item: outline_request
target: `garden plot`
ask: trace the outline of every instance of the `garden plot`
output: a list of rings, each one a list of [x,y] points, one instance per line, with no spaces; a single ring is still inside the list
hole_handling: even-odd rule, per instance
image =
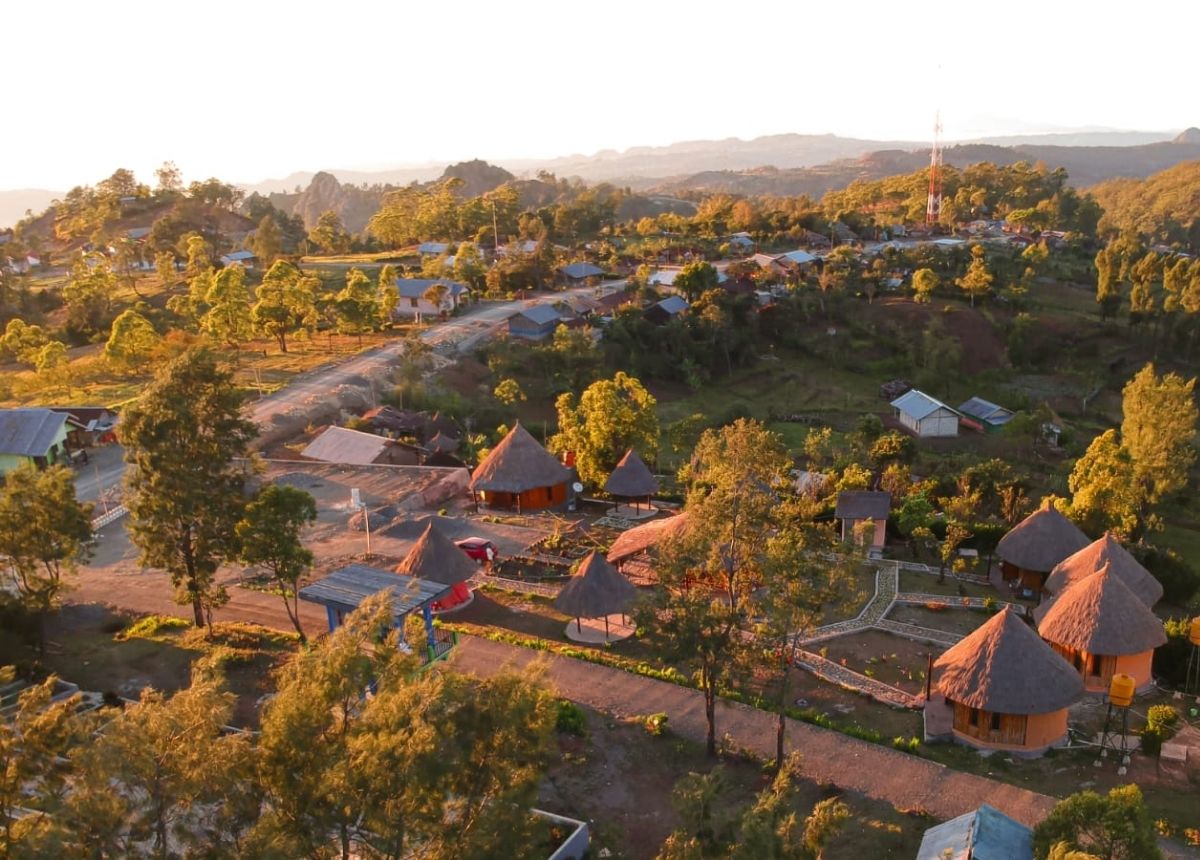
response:
[[[931,652],[935,660],[944,649],[876,630],[865,630],[822,642],[818,653],[837,664],[913,695],[921,695],[924,690],[928,656]]]
[[[984,599],[991,597],[999,599],[998,592],[989,586],[958,580],[949,575],[941,583],[936,575],[920,573],[902,569],[900,573],[899,588],[900,593],[935,594],[950,597],[970,597]]]
[[[896,604],[886,616],[888,620],[945,632],[964,637],[974,631],[990,617],[990,613],[986,610],[963,607],[950,602],[945,604],[908,605]]]

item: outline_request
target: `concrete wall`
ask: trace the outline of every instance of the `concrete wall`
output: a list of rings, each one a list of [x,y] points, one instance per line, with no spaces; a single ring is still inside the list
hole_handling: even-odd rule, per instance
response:
[[[944,409],[939,409],[919,422],[918,436],[926,437],[952,437],[958,435],[958,416]]]
[[[535,808],[531,810],[534,815],[560,827],[564,830],[570,831],[570,835],[562,845],[550,856],[547,860],[583,860],[589,849],[589,829],[586,822],[561,816],[541,810]]]

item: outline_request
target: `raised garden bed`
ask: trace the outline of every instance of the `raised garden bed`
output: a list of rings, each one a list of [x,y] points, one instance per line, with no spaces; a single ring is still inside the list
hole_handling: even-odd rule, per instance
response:
[[[499,558],[488,571],[491,575],[511,579],[535,582],[562,582],[569,578],[572,562],[565,559],[559,563],[545,558],[534,558],[526,556],[508,556]]]
[[[934,609],[929,606],[903,605],[897,604],[887,616],[889,620],[966,636],[983,624],[992,614],[982,609],[965,608],[949,600],[942,609]]]
[[[948,573],[943,583],[936,575],[919,573],[902,569],[900,573],[899,592],[907,593],[939,594],[949,597],[975,597],[982,598],[991,597],[999,599],[1000,594],[992,587],[956,580]]]
[[[928,656],[932,651],[935,659],[943,649],[877,630],[867,630],[842,636],[820,643],[817,652],[828,659],[847,668],[914,695],[923,694]]]

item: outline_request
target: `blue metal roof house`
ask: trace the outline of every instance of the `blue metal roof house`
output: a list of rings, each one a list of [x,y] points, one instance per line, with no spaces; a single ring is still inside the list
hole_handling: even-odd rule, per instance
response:
[[[560,267],[558,271],[565,279],[575,281],[584,280],[591,277],[599,277],[604,274],[604,270],[599,267],[587,262],[578,262]]]
[[[897,418],[902,425],[918,437],[952,437],[958,435],[960,414],[938,400],[916,389],[912,389],[891,403]]]
[[[1033,860],[1032,830],[987,804],[983,804],[978,809],[926,830],[917,855],[917,860]]]
[[[508,331],[510,336],[533,340],[542,340],[552,335],[557,328],[562,322],[560,313],[550,305],[536,305],[524,309],[508,318]]]
[[[979,421],[988,432],[999,430],[1015,415],[1013,411],[978,397],[973,397],[960,405],[958,411],[969,417]]]
[[[663,325],[685,313],[691,305],[679,295],[673,295],[665,298],[646,309],[643,314],[646,320],[656,325]]]

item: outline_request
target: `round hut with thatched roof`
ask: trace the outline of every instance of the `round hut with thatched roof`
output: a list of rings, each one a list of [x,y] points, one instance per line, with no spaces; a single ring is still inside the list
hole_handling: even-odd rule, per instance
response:
[[[433,606],[433,610],[442,612],[463,607],[470,602],[473,596],[468,582],[477,571],[477,565],[430,520],[425,530],[406,556],[395,569],[396,573],[453,587],[451,592],[437,601]]]
[[[1017,582],[1023,587],[1039,592],[1051,571],[1066,558],[1088,546],[1090,539],[1046,499],[1040,508],[1025,518],[999,541],[996,551],[1001,560],[1002,575],[1005,580]]]
[[[1101,569],[1107,564],[1122,581],[1148,608],[1152,608],[1163,596],[1163,587],[1153,575],[1109,533],[1066,559],[1054,568],[1044,586],[1042,603],[1034,609],[1034,617],[1039,623],[1055,600],[1069,588]]]
[[[644,500],[648,509],[650,508],[650,499],[659,489],[658,480],[632,447],[626,453],[610,475],[604,487],[605,491],[616,499],[633,500],[640,510],[640,502]]]
[[[635,584],[652,585],[656,580],[654,569],[656,561],[656,547],[663,541],[680,535],[687,526],[687,513],[651,520],[621,533],[610,548],[606,559]]]
[[[1009,605],[935,660],[933,672],[938,673],[937,688],[953,710],[953,738],[976,748],[1005,750],[1034,755],[1062,742],[1067,734],[1068,707],[1080,697],[1084,687],[1076,671],[1029,627]]]
[[[1075,583],[1055,599],[1038,624],[1038,634],[1074,667],[1089,692],[1107,693],[1114,673],[1131,675],[1139,691],[1153,684],[1151,667],[1154,649],[1167,642],[1163,624],[1112,568],[1110,562],[1096,572]]]
[[[614,637],[611,633],[609,616],[627,613],[638,596],[636,587],[623,577],[600,553],[593,551],[582,560],[576,572],[560,591],[552,605],[559,611],[576,619],[574,632],[568,623],[567,635],[572,638],[585,639],[581,619],[604,618],[604,641],[627,638],[632,632],[632,628],[624,624],[619,626],[620,634]]]
[[[567,496],[567,484],[572,474],[518,423],[498,445],[492,449],[472,474],[470,489],[491,508],[514,508],[520,511],[543,509],[563,504]]]

